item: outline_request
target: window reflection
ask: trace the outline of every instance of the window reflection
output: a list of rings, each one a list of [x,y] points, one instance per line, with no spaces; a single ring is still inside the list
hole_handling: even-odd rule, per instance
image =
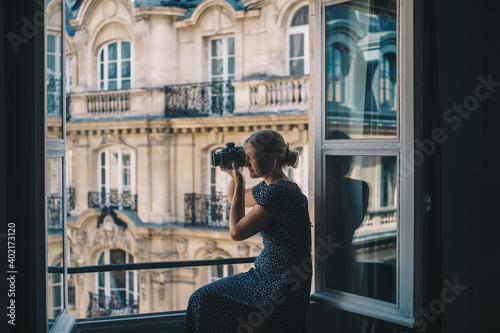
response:
[[[325,262],[326,280],[326,288],[352,293],[395,303],[396,278],[397,210],[397,160],[396,156],[326,156],[326,183],[326,235],[339,246]],[[334,138],[348,139],[347,135],[331,133]]]
[[[352,139],[377,138],[395,138],[397,134],[397,110],[396,93],[397,82],[396,61],[397,55],[396,14],[388,11],[381,13],[374,7],[367,7],[366,2],[354,0],[326,8],[325,37],[325,89],[324,93],[326,113],[326,133],[336,130],[345,131]],[[334,139],[327,136],[326,139]]]

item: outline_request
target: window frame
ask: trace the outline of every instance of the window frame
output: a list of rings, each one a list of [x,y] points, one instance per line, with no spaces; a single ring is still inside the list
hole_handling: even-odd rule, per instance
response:
[[[306,4],[297,7],[290,16],[287,23],[286,36],[286,74],[292,76],[290,69],[290,61],[295,59],[304,59],[304,76],[310,75],[310,59],[309,46],[310,42],[309,37],[309,25],[291,26],[293,19],[298,12],[303,8],[309,6]],[[304,38],[304,55],[301,57],[290,58],[290,36],[296,34],[303,34]]]
[[[123,61],[122,56],[122,44],[125,42],[130,44],[130,59],[125,60],[130,62],[130,87],[126,89],[133,89],[134,75],[133,67],[134,59],[134,53],[133,42],[129,40],[114,40],[107,43],[100,47],[97,53],[97,87],[97,91],[114,91],[122,90],[122,83],[123,79],[121,70],[121,66]],[[108,68],[109,63],[108,48],[111,45],[117,43],[117,57],[116,61],[117,65],[117,89],[109,90],[109,72]],[[104,78],[101,77],[101,64],[105,65],[104,66],[104,71],[103,72]],[[101,54],[103,54],[103,59],[101,62]],[[101,80],[103,82],[103,86],[101,89]]]
[[[111,297],[111,291],[117,291],[124,290],[126,295],[125,302],[129,302],[129,294],[133,294],[134,301],[138,301],[140,296],[139,281],[139,275],[137,270],[130,271],[124,271],[126,284],[125,288],[111,288],[111,276],[112,272],[104,272],[104,287],[99,286],[99,273],[96,274],[95,281],[95,291],[98,296],[100,289],[104,290],[104,297]],[[134,256],[130,253],[126,251],[119,248],[106,248],[99,252],[98,256],[96,256],[96,265],[117,265],[112,263],[111,262],[111,250],[119,250],[125,253],[125,261],[124,265],[134,263]],[[133,290],[130,290],[130,282],[129,273],[132,273],[134,277],[133,282],[134,285],[132,286]],[[105,262],[102,264],[98,263],[102,255]],[[133,258],[132,262],[130,262],[130,256]]]
[[[236,66],[236,40],[234,35],[226,35],[224,36],[214,36],[208,39],[208,81],[211,82],[227,81],[231,81],[235,79]],[[212,71],[213,70],[212,61],[215,58],[222,58],[223,64],[223,71],[222,75],[214,75]],[[221,56],[212,56],[212,42],[216,40],[222,40],[222,49],[223,51]],[[230,56],[228,46],[228,41],[231,37],[233,40],[234,53]],[[234,60],[234,72],[229,74],[229,59],[231,56]],[[214,78],[220,78],[220,80],[214,80]],[[234,79],[230,79],[229,77],[233,77]]]
[[[98,151],[97,158],[98,189],[97,191],[101,193],[102,186],[106,188],[106,193],[111,193],[112,186],[110,176],[111,167],[110,162],[110,155],[115,148],[118,152],[118,163],[116,167],[118,176],[118,184],[115,185],[119,194],[123,194],[125,186],[126,187],[130,188],[130,194],[135,196],[136,192],[136,151],[131,147],[123,145],[113,145],[104,148]],[[126,167],[123,166],[123,149],[126,149],[130,151],[130,166]],[[123,179],[124,171],[126,168],[130,170],[130,176],[131,184],[127,186],[123,185]],[[106,184],[103,184],[101,171],[103,167],[101,164],[101,156],[104,152],[105,156],[105,163],[104,167]]]
[[[398,155],[399,199],[397,235],[397,265],[396,304],[338,291],[334,292],[325,291],[325,271],[317,257],[315,260],[315,290],[312,296],[312,300],[343,310],[381,319],[404,326],[413,327],[415,323],[414,313],[415,269],[414,206],[415,208],[414,191],[415,185],[413,156],[414,122],[413,53],[413,0],[397,0],[397,68],[396,101],[398,130],[395,138],[381,139],[373,139],[325,140],[325,111],[326,46],[325,19],[326,7],[346,2],[348,0],[315,0],[314,45],[315,90],[314,113],[313,119],[315,128],[314,149],[314,170],[315,174],[313,191],[315,199],[314,216],[315,229],[314,240],[321,238],[325,231],[324,216],[325,199],[324,186],[324,168],[326,155]]]

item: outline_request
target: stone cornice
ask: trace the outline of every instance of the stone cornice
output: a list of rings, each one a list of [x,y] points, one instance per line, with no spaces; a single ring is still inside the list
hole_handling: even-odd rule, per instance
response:
[[[95,120],[72,122],[67,122],[67,129],[68,135],[91,135],[100,136],[106,134],[130,135],[171,134],[219,132],[244,132],[253,131],[264,128],[270,128],[278,130],[289,130],[295,127],[302,129],[306,129],[308,124],[308,113],[303,112],[301,113],[284,113],[235,115],[227,117],[204,117],[145,119],[113,120],[95,121]]]
[[[162,19],[171,18],[176,19],[184,17],[186,12],[186,9],[174,7],[138,7],[140,8],[135,8],[134,13],[134,17],[135,21],[143,20],[156,19]]]

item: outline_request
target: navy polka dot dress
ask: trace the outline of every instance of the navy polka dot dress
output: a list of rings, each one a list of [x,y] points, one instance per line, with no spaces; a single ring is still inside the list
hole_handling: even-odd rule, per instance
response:
[[[276,218],[260,233],[263,239],[264,249],[258,257],[250,271],[224,278],[199,288],[190,296],[184,327],[184,333],[225,333],[231,328],[236,332],[252,332],[264,325],[265,332],[280,333],[306,332],[305,316],[310,299],[310,294],[312,270],[310,237],[311,233],[307,199],[295,183],[279,179],[277,183],[268,185],[263,181],[253,188],[252,192],[256,202]]]

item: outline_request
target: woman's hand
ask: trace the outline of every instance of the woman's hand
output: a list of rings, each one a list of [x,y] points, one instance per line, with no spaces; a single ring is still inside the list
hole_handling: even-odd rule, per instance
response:
[[[220,170],[224,172],[225,172],[231,176],[233,180],[236,185],[243,184],[244,186],[245,182],[245,179],[242,173],[243,171],[243,167],[237,167],[236,162],[233,162],[232,167],[233,165],[233,169],[226,169],[221,166],[220,165]]]

